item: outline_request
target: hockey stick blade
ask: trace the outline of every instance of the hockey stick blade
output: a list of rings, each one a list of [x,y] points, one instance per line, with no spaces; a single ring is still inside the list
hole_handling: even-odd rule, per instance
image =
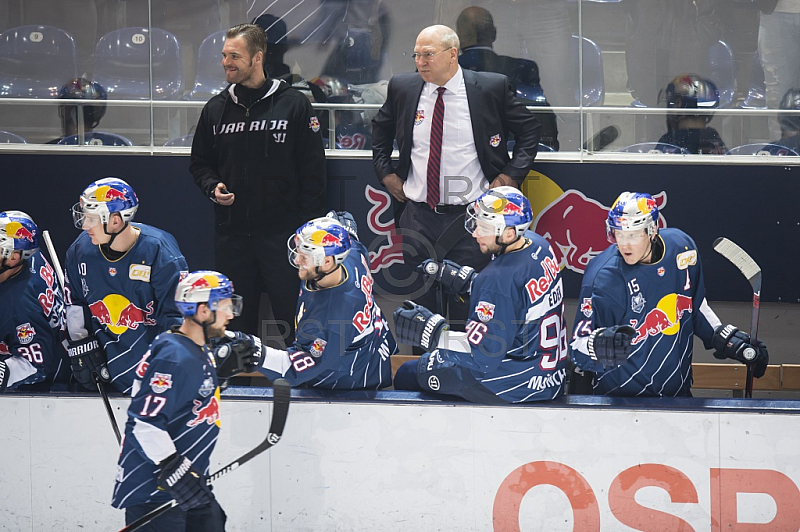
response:
[[[208,477],[207,481],[208,485],[227,473],[236,469],[261,453],[267,450],[279,442],[282,436],[288,415],[289,406],[291,399],[291,387],[286,379],[276,379],[273,383],[273,409],[269,432],[265,440],[253,449]],[[123,528],[118,532],[133,532],[177,505],[174,499],[167,502]]]
[[[748,280],[753,291],[750,334],[751,341],[755,346],[757,341],[760,308],[760,296],[762,285],[762,274],[759,266],[742,248],[727,238],[721,237],[716,239],[713,245],[714,250],[734,264]],[[747,370],[745,392],[745,397],[751,398],[753,385],[753,364],[746,364]],[[754,349],[748,347],[744,354],[755,358],[756,354]]]

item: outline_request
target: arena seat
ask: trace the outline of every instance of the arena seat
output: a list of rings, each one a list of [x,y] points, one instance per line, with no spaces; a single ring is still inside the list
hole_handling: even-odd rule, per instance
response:
[[[16,134],[6,131],[0,130],[0,144],[9,143],[14,143],[27,144],[26,140],[22,137]]]
[[[77,76],[76,46],[73,37],[65,31],[51,26],[29,25],[9,29],[0,33],[0,97],[51,98],[56,98],[61,85]]]
[[[191,147],[193,140],[194,134],[190,134],[171,139],[162,146],[169,147]]]
[[[113,31],[103,36],[97,43],[95,54],[95,80],[105,88],[110,99],[135,99],[150,98],[159,100],[180,98],[182,89],[182,66],[180,48],[177,39],[173,34],[158,28],[129,27]],[[151,48],[152,50],[152,85],[151,82]]]
[[[225,89],[227,85],[224,70],[221,65],[221,52],[225,37],[225,31],[220,31],[212,34],[205,38],[198,49],[196,64],[196,75],[194,88],[184,97],[189,100],[201,100],[205,101]]]
[[[729,150],[725,155],[747,155],[770,156],[800,156],[800,153],[793,149],[776,144],[768,143],[753,143],[735,147]]]
[[[620,148],[615,151],[622,153],[646,153],[669,154],[690,154],[689,150],[670,144],[658,142],[645,142],[635,144]]]
[[[727,43],[723,41],[718,41],[709,48],[709,70],[706,76],[716,84],[719,91],[719,108],[725,108],[730,107],[734,101],[736,90],[736,69],[733,52]]]
[[[748,94],[740,105],[741,108],[752,109],[766,109],[766,91],[764,73],[760,60],[760,55],[757,50],[753,56],[753,60],[751,65],[751,69]]]
[[[133,146],[133,142],[124,136],[110,132],[93,131],[85,134],[83,145],[94,146]],[[63,145],[79,145],[79,135],[72,135],[63,138],[56,144]]]
[[[580,68],[580,57],[578,47],[579,40],[581,42],[582,56],[582,84],[583,88],[576,87],[576,102],[580,102],[585,106],[603,106],[605,96],[604,85],[604,76],[602,55],[596,43],[585,37],[581,38],[576,35],[572,35],[572,54],[575,60],[575,64]]]

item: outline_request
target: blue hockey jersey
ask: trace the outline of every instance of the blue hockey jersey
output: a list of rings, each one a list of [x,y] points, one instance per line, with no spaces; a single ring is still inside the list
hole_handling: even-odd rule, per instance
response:
[[[664,256],[657,263],[627,265],[614,244],[589,262],[582,282],[570,351],[571,360],[581,369],[596,373],[594,391],[598,394],[625,396],[673,396],[688,395],[692,384],[691,366],[694,334],[702,339],[706,347],[710,349],[714,328],[722,324],[706,302],[701,261],[694,241],[679,229],[661,229],[658,235],[664,246]],[[588,354],[588,337],[594,329],[616,325],[631,325],[637,333],[632,342],[632,352],[625,363],[615,368],[605,369]]]
[[[62,344],[64,320],[64,303],[54,269],[39,251],[27,259],[19,272],[0,284],[0,328],[0,359],[6,360],[11,374],[8,389],[35,383],[67,382],[71,374],[67,353]]]
[[[70,247],[66,256],[66,304],[84,306],[87,326],[100,342],[106,353],[113,386],[124,394],[130,392],[134,378],[134,370],[154,338],[174,324],[181,324],[182,317],[174,302],[175,290],[180,278],[188,273],[187,264],[175,240],[169,233],[144,224],[131,224],[140,230],[136,244],[122,257],[115,261],[108,260],[97,246],[93,245],[87,232],[83,232]]]
[[[157,479],[161,469],[156,465],[176,452],[190,459],[196,470],[208,475],[210,458],[218,436],[220,423],[219,414],[220,393],[213,356],[206,346],[201,347],[179,332],[168,331],[159,335],[136,368],[136,376],[118,466],[112,505],[118,509],[146,503],[164,503],[172,498],[167,491],[157,490]]]
[[[374,281],[370,271],[367,249],[353,238],[353,246],[342,264],[345,270],[345,279],[339,286],[313,291],[306,282],[301,286],[296,317],[296,338],[294,343],[285,353],[289,360],[288,369],[284,374],[265,368],[259,368],[271,381],[281,376],[294,386],[305,383],[312,387],[328,389],[381,389],[391,385],[391,355],[396,353],[397,347],[388,325],[372,295]]]
[[[455,349],[438,349],[436,364],[455,364],[468,369],[477,382],[501,400],[512,403],[554,399],[564,393],[567,351],[564,321],[563,287],[558,264],[550,244],[539,235],[529,231],[523,236],[529,241],[524,248],[497,256],[475,277],[470,294],[471,313],[465,328],[470,351]]]

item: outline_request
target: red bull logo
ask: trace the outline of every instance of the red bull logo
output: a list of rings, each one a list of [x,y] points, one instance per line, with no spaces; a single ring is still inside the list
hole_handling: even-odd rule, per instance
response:
[[[107,202],[117,200],[126,200],[125,193],[107,185],[101,185],[96,188],[94,192],[94,197],[96,201],[101,202]]]
[[[691,297],[678,294],[669,294],[660,300],[656,308],[649,311],[641,322],[637,320],[631,320],[631,326],[636,330],[637,334],[631,341],[632,346],[645,340],[649,337],[661,334],[673,335],[677,333],[680,327],[680,321],[686,312],[691,313],[693,309]]]
[[[388,222],[381,222],[381,216],[389,210],[391,205],[391,199],[387,192],[379,190],[367,185],[365,189],[365,197],[371,205],[367,215],[367,225],[374,234],[386,237],[387,242],[379,247],[374,251],[369,251],[370,265],[371,272],[375,273],[396,263],[403,263],[402,250],[402,237],[397,232],[394,217],[390,218]]]
[[[316,356],[320,356],[322,355],[327,344],[325,340],[318,338],[314,340],[314,341],[310,347],[310,351],[312,355]]]
[[[592,302],[591,298],[584,298],[580,306],[580,312],[587,317],[591,317],[593,311]]]
[[[219,420],[219,394],[218,390],[215,394],[209,398],[208,402],[204,406],[203,401],[193,400],[194,405],[192,411],[195,417],[188,421],[186,425],[189,427],[193,427],[205,423],[209,425],[215,424],[220,425]]]
[[[325,247],[333,246],[337,246],[341,245],[341,239],[333,234],[321,229],[312,232],[308,239],[314,244],[319,245]]]
[[[419,125],[424,121],[424,110],[417,110],[415,114],[414,123],[414,125],[418,126]]]
[[[319,131],[320,127],[319,119],[315,116],[311,116],[313,117],[310,117],[309,126],[315,133]]]
[[[549,241],[561,268],[567,268],[582,275],[589,261],[609,246],[606,234],[605,224],[610,208],[576,190],[571,189],[560,193],[555,199],[544,206],[535,217],[531,229]],[[660,209],[666,204],[667,197],[665,191],[653,196],[653,201],[642,199],[643,207],[649,211],[656,207]],[[542,175],[538,181],[546,181],[550,194],[555,189],[555,183]],[[525,188],[528,197],[534,197],[539,191],[535,189]],[[666,219],[659,213],[659,228],[666,227]]]
[[[27,323],[16,326],[16,334],[18,341],[22,344],[29,344],[33,339],[36,334],[35,330],[30,323]]]
[[[495,310],[495,305],[484,301],[480,301],[477,305],[475,309],[476,314],[479,320],[483,322],[487,322],[491,320],[494,316]]]
[[[213,288],[219,287],[219,280],[216,276],[210,275],[204,275],[193,281],[190,285],[190,289]]]
[[[156,372],[150,381],[150,386],[152,390],[156,393],[162,393],[168,389],[172,388],[172,375],[170,374]]]
[[[123,296],[116,294],[109,294],[103,299],[90,304],[89,308],[92,314],[101,325],[106,325],[111,332],[120,335],[129,329],[136,330],[140,325],[149,326],[156,325],[156,321],[152,316],[154,312],[154,302],[149,302],[144,309],[140,308]]]
[[[5,225],[5,232],[8,237],[15,239],[24,239],[33,244],[35,233],[31,231],[21,223],[16,221],[11,221]]]

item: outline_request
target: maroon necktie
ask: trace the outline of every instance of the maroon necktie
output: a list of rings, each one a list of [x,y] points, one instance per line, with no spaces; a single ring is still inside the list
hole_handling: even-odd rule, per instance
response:
[[[440,200],[440,169],[443,129],[444,104],[443,99],[444,87],[437,87],[438,95],[434,108],[431,125],[429,158],[427,168],[427,203],[431,209],[435,209]]]

